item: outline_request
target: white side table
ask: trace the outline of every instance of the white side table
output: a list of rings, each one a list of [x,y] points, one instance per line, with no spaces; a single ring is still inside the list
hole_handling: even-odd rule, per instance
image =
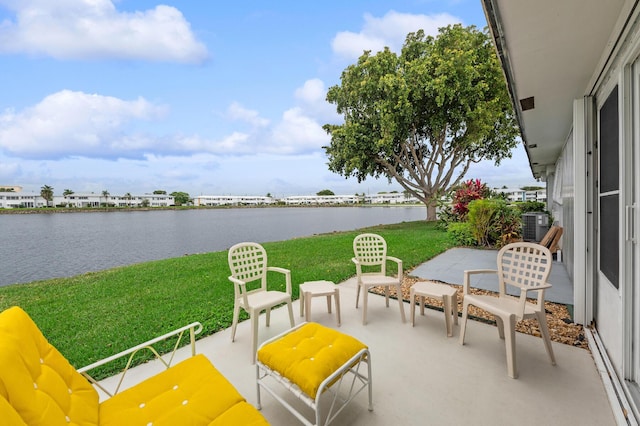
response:
[[[452,332],[451,315],[456,325],[458,324],[457,295],[457,290],[450,286],[433,282],[416,282],[410,289],[410,300],[411,308],[412,326],[415,326],[415,315],[416,297],[420,298],[421,315],[424,315],[425,297],[437,298],[443,301],[446,328],[448,337],[452,336]]]
[[[334,295],[337,321],[337,325],[341,326],[340,310],[339,287],[332,282],[328,281],[311,281],[300,284],[300,316],[305,315],[305,321],[310,322],[311,304],[312,297],[327,296],[327,305],[328,313],[331,313],[331,297]]]

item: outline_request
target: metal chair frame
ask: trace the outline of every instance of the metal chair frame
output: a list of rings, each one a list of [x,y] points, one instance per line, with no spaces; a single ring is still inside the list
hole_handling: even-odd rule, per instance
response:
[[[315,396],[310,396],[305,393],[294,383],[258,360],[256,364],[257,396],[257,408],[261,410],[261,388],[265,390],[306,426],[328,426],[353,399],[366,388],[368,388],[368,410],[373,411],[371,373],[371,356],[369,350],[365,348],[358,352],[337,370],[322,381]],[[315,415],[315,423],[311,423],[304,415],[278,394],[270,382],[281,385],[314,411]],[[326,393],[330,395],[331,403],[326,415],[321,414],[320,397]],[[307,324],[303,323],[292,329],[278,335],[263,343],[261,347],[275,341]],[[360,370],[364,362],[367,366],[366,373]]]

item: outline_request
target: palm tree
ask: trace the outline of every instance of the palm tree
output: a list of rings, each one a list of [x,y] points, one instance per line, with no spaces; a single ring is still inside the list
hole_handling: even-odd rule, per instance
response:
[[[108,191],[109,190],[103,190],[102,193],[102,195],[105,199],[105,208],[108,207],[108,201],[110,194]]]
[[[68,196],[74,194],[74,191],[73,191],[69,189],[65,189],[63,192],[63,196],[65,199],[66,202]],[[68,203],[66,203],[67,205],[68,207]]]
[[[50,203],[53,199],[53,189],[50,185],[45,185],[41,187],[41,191],[40,194],[47,202],[47,207],[50,207]]]

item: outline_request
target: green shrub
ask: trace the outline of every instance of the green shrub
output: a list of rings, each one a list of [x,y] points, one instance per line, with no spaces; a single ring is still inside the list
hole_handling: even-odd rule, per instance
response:
[[[476,241],[477,245],[488,247],[492,245],[493,236],[491,234],[493,220],[499,208],[500,200],[488,199],[478,199],[470,202],[468,206],[468,211],[467,218],[472,234]]]
[[[467,246],[472,246],[476,245],[476,240],[474,237],[470,224],[467,222],[451,222],[448,226],[447,231],[453,241],[456,245]]]
[[[450,200],[443,201],[439,199],[437,206],[437,215],[438,219],[437,223],[437,227],[442,230],[448,230],[449,225],[455,222],[459,222],[458,216],[453,212],[453,208]]]
[[[546,212],[546,205],[544,202],[532,201],[525,201],[523,202],[518,202],[515,204],[519,210],[521,214],[532,212]]]
[[[517,240],[521,237],[521,217],[519,209],[509,206],[503,199],[486,199],[482,200],[474,200],[469,205],[468,222],[473,236],[476,240],[478,245],[490,247],[500,247],[512,241]]]
[[[522,236],[522,223],[520,211],[516,208],[503,202],[493,220],[491,234],[493,238],[493,245],[499,248],[511,242],[520,240]]]

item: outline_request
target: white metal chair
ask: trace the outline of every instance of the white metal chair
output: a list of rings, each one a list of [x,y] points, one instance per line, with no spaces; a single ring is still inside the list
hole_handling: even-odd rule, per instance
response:
[[[367,323],[367,311],[368,291],[370,287],[380,286],[384,287],[385,291],[386,306],[389,307],[389,287],[395,287],[397,291],[397,297],[399,305],[402,322],[406,322],[401,287],[403,276],[402,260],[395,257],[387,256],[387,244],[383,237],[376,234],[368,233],[357,235],[353,242],[353,248],[355,257],[352,260],[356,266],[357,280],[357,287],[356,308],[358,308],[359,297],[361,288],[363,291],[363,324]],[[397,263],[397,276],[393,276],[387,275],[386,266],[388,260]]]
[[[515,354],[515,326],[517,321],[530,318],[537,318],[546,350],[553,366],[556,364],[546,320],[544,304],[544,290],[552,286],[546,282],[552,267],[552,255],[547,248],[535,243],[519,242],[506,245],[497,253],[497,270],[468,270],[464,272],[462,320],[460,336],[460,344],[464,345],[464,341],[469,307],[471,305],[478,307],[494,315],[496,320],[500,339],[505,339],[508,376],[517,379],[517,372]],[[497,273],[499,281],[499,296],[469,294],[471,274]],[[518,297],[507,294],[507,285],[517,288],[520,293]],[[531,291],[537,292],[537,298],[535,304],[527,300],[527,294]]]
[[[258,336],[258,320],[260,312],[266,311],[266,325],[270,326],[270,314],[271,308],[287,302],[291,327],[295,326],[293,314],[291,296],[291,277],[290,270],[277,267],[271,267],[267,265],[267,255],[265,249],[259,244],[251,242],[243,242],[230,247],[228,254],[228,261],[231,272],[230,281],[234,283],[234,307],[231,338],[234,342],[239,315],[241,307],[250,315],[252,339],[252,362],[255,362]],[[283,274],[285,278],[285,289],[269,290],[267,286],[267,276],[269,271],[277,272]],[[259,288],[247,289],[247,284],[259,281]]]

